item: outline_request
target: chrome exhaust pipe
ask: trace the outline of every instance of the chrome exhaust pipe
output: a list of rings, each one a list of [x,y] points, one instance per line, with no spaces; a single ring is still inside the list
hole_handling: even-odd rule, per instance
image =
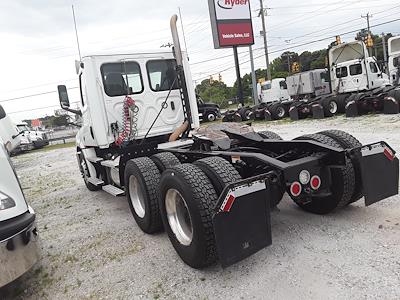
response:
[[[174,46],[173,50],[176,61],[178,66],[183,66],[183,59],[180,42],[177,26],[178,16],[176,15],[171,16],[170,25],[173,41]]]

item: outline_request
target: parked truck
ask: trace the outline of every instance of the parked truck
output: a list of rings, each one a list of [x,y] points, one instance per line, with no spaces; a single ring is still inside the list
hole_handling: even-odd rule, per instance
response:
[[[171,28],[174,45],[173,52],[131,54],[127,55],[86,55],[77,63],[81,93],[81,109],[75,113],[82,115],[83,125],[77,136],[76,153],[84,183],[90,191],[104,190],[114,196],[126,196],[132,215],[140,229],[150,234],[165,230],[175,250],[185,263],[194,268],[203,268],[219,261],[225,268],[272,244],[270,210],[280,202],[285,192],[305,211],[318,214],[331,213],[365,197],[365,204],[370,205],[398,193],[399,179],[399,162],[393,149],[383,141],[364,146],[349,134],[335,130],[302,136],[292,141],[283,141],[278,135],[271,132],[255,132],[250,126],[232,123],[215,124],[200,128],[196,100],[187,56],[181,50],[176,24],[177,16],[171,18]],[[66,85],[58,87],[61,107],[71,112]]]
[[[34,130],[28,126],[27,122],[22,122],[16,125],[22,137],[26,137],[26,140],[29,141],[29,144],[26,144],[26,149],[23,150],[25,151],[35,149],[39,149],[49,145],[49,141],[47,133],[43,131],[39,130]]]
[[[17,129],[12,122],[10,118],[6,113],[2,106],[0,106],[0,115],[3,116],[3,117],[0,124],[0,137],[2,141],[2,144],[8,153],[12,153],[16,148],[20,146],[21,142],[21,138]]]
[[[0,288],[8,284],[21,276],[33,267],[39,258],[39,244],[38,233],[35,220],[36,216],[34,210],[27,204],[18,179],[8,154],[9,150],[4,147],[6,140],[11,141],[15,133],[15,128],[0,105],[0,129],[3,133],[0,139],[0,238],[0,264],[1,268],[0,275]]]
[[[388,76],[381,71],[375,58],[368,55],[368,51],[363,41],[354,41],[352,42],[338,44],[329,48],[328,53],[329,70],[327,75],[330,93],[326,93],[327,89],[312,101],[306,101],[294,103],[291,109],[291,119],[296,119],[307,116],[311,114],[318,118],[335,114],[337,112],[345,112],[348,117],[354,117],[360,114],[375,111],[381,111],[390,114],[394,114],[399,113],[399,104],[400,98],[395,98],[391,97],[391,93],[397,88],[391,84]]]
[[[389,73],[390,79],[393,85],[397,85],[396,86],[400,84],[400,36],[395,36],[397,37],[391,37],[388,41],[388,49],[389,61],[388,59]]]

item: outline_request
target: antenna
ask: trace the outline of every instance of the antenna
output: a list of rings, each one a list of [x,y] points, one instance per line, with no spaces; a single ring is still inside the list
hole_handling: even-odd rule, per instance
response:
[[[77,43],[77,45],[80,61],[82,60],[80,46],[78,32],[77,27],[75,14],[74,5],[72,5],[73,20],[74,20],[75,31]]]
[[[182,8],[178,7],[179,11],[179,15],[181,23],[182,31],[184,40],[185,48],[188,56],[188,50],[187,45],[186,38],[184,30],[183,21],[181,13],[181,9]]]

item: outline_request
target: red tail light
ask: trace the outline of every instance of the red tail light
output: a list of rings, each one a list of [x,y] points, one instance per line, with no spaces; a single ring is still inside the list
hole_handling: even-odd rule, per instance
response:
[[[319,176],[316,175],[311,178],[311,185],[312,189],[316,190],[320,188],[321,184],[321,180]]]
[[[302,191],[302,187],[300,183],[299,182],[295,182],[291,184],[290,191],[293,196],[296,197],[300,195]]]

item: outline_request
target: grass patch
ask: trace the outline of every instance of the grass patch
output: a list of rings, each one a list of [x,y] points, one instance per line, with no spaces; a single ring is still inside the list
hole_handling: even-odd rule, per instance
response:
[[[60,149],[75,147],[76,145],[76,143],[74,142],[68,142],[70,143],[60,144],[50,145],[43,148],[31,151],[30,153],[46,152],[55,150]]]

